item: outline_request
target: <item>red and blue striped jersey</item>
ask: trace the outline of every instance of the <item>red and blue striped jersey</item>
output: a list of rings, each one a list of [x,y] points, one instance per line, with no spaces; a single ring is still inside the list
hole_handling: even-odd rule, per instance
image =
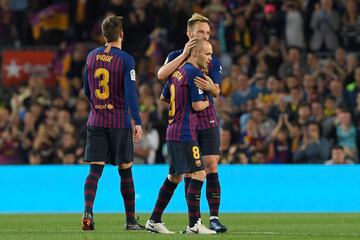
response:
[[[136,85],[135,66],[133,57],[128,54],[124,51],[115,47],[111,47],[109,52],[105,52],[106,47],[104,46],[91,51],[88,55],[84,71],[84,91],[90,102],[91,108],[87,124],[88,126],[108,128],[131,128],[131,121],[129,111],[131,112],[131,116],[135,121],[136,126],[142,124],[138,108],[138,103]]]
[[[189,63],[186,63],[173,73],[168,81],[167,81],[162,93],[163,97],[170,100],[169,121],[166,133],[166,141],[196,141],[197,115],[196,111],[192,107],[192,103],[205,100],[205,96],[203,92],[195,86],[194,80],[196,76],[203,77],[203,73],[200,70]]]
[[[202,111],[197,112],[198,122],[197,129],[200,130],[206,129],[219,126],[218,125],[218,118],[217,118],[214,106],[214,100],[211,94],[206,93],[207,98],[208,96],[209,102],[209,107]],[[222,67],[220,62],[216,56],[212,55],[212,59],[207,68],[202,70],[204,74],[208,75],[212,80],[214,83],[220,85],[221,81]],[[166,59],[164,64],[166,64],[174,59],[180,55],[183,51],[183,49],[182,49],[171,52]]]

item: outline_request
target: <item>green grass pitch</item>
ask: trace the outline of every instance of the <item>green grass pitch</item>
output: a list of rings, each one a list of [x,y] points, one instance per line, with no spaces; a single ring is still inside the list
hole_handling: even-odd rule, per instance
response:
[[[0,214],[0,240],[11,240],[15,239],[38,240],[46,239],[59,240],[75,239],[88,240],[97,240],[104,239],[108,240],[117,239],[149,239],[153,240],[164,239],[213,239],[266,240],[290,240],[294,239],[299,240],[312,240],[323,239],[325,240],[360,239],[360,214],[245,214],[221,214],[221,220],[229,229],[227,234],[221,234],[213,236],[195,235],[186,235],[178,233],[187,226],[187,218],[186,214],[164,214],[163,219],[169,229],[178,232],[174,235],[168,236],[153,233],[149,233],[145,231],[131,232],[123,230],[124,216],[121,214],[95,214],[96,231],[86,232],[82,232],[80,222],[81,214]],[[145,223],[150,214],[139,214],[141,223]],[[203,223],[207,225],[208,221],[203,214]]]

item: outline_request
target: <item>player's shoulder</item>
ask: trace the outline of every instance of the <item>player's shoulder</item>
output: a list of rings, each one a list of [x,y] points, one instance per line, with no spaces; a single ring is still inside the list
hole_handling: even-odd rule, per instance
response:
[[[221,63],[218,57],[213,54],[212,53],[212,58],[211,63],[214,67],[215,66],[221,65]]]
[[[125,61],[134,61],[134,60],[133,56],[128,53],[125,51],[121,49],[117,48],[114,49],[114,54],[118,56],[124,60]]]
[[[184,49],[177,49],[179,50],[175,50],[169,53],[168,56],[171,56],[176,57],[182,54],[183,50]]]
[[[166,58],[165,63],[166,64],[171,61],[178,57],[183,51],[183,49],[178,49],[180,50],[177,50],[170,52]]]
[[[196,76],[203,76],[203,72],[200,69],[189,63],[187,63],[183,65],[184,71],[186,73],[188,81],[190,82],[194,82],[193,81]]]
[[[102,46],[103,47],[99,47],[92,50],[88,53],[88,58],[91,57],[95,56],[95,55],[104,51],[104,47]]]
[[[169,53],[166,58],[164,64],[165,65],[170,62],[176,58],[182,53],[183,49],[178,49],[180,50],[176,50]]]
[[[187,63],[183,65],[184,69],[189,72],[196,74],[202,74],[201,70],[193,65],[189,63]]]

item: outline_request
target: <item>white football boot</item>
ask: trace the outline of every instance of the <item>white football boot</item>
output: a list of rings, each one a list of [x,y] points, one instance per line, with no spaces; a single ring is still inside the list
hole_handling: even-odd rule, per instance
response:
[[[149,219],[146,223],[145,228],[146,230],[157,233],[164,234],[174,234],[174,232],[170,231],[165,227],[164,223],[155,223],[154,221],[150,220]]]
[[[201,223],[199,220],[194,226],[190,228],[191,227],[187,226],[186,231],[187,234],[216,234],[216,231],[211,230],[206,227],[202,224]]]

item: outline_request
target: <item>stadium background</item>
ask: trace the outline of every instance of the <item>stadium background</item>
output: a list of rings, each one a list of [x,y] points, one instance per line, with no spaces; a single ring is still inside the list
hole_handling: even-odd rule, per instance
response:
[[[88,106],[82,90],[82,71],[88,50],[103,44],[100,25],[102,19],[109,14],[122,15],[125,19],[124,49],[135,57],[140,110],[144,125],[144,140],[135,146],[135,184],[139,194],[151,194],[146,198],[155,200],[155,193],[147,193],[148,173],[164,176],[167,165],[144,166],[138,164],[164,164],[167,160],[164,137],[167,121],[167,106],[158,100],[163,85],[157,80],[156,73],[169,52],[183,47],[186,42],[186,22],[193,12],[202,13],[210,19],[212,31],[210,37],[215,53],[222,62],[223,72],[221,95],[216,102],[216,110],[220,120],[222,149],[220,175],[224,190],[221,211],[230,212],[359,212],[359,178],[358,174],[360,115],[360,69],[359,65],[360,29],[359,2],[355,0],[286,0],[282,1],[248,0],[196,0],[192,1],[174,0],[68,0],[0,0],[0,47],[1,51],[0,118],[0,190],[3,196],[0,201],[0,213],[43,212],[82,212],[81,191],[87,168],[82,162]],[[108,199],[118,198],[117,185],[109,192],[99,192],[99,201],[95,203],[95,212],[122,212],[122,206],[109,207]],[[331,146],[343,146],[349,166],[329,166],[340,162],[331,161]],[[176,212],[186,212],[181,193],[177,192],[177,197],[170,210]],[[117,176],[108,168],[100,187],[112,186]],[[151,204],[143,205],[140,200],[140,212],[148,212]],[[315,122],[320,128],[309,129],[307,122]],[[155,177],[154,188],[161,185]],[[73,201],[66,201],[68,196],[73,196]],[[28,203],[21,199],[25,196],[29,199]],[[202,209],[208,209],[202,201]],[[232,181],[237,189],[229,185]]]
[[[264,1],[231,0],[227,1],[139,1],[110,0],[98,1],[1,1],[0,39],[2,54],[1,67],[0,164],[77,164],[82,162],[86,125],[89,108],[82,89],[82,71],[88,51],[104,43],[101,34],[100,23],[104,16],[111,14],[123,15],[125,19],[125,32],[124,49],[135,57],[137,65],[137,78],[141,115],[144,120],[144,140],[135,146],[135,163],[150,164],[166,162],[167,154],[164,145],[164,135],[167,122],[167,106],[158,99],[163,85],[157,80],[157,71],[170,51],[183,47],[186,42],[186,21],[193,12],[200,12],[209,17],[212,26],[211,39],[215,53],[222,62],[223,76],[221,95],[216,102],[216,109],[221,123],[222,164],[293,163],[324,163],[331,158],[330,153],[331,145],[343,146],[349,161],[358,162],[360,96],[359,98],[360,70],[358,66],[359,30],[358,2],[353,0],[343,1]],[[320,127],[320,136],[312,135],[306,125],[308,121],[316,122]],[[320,142],[325,150],[312,152],[312,142]]]

